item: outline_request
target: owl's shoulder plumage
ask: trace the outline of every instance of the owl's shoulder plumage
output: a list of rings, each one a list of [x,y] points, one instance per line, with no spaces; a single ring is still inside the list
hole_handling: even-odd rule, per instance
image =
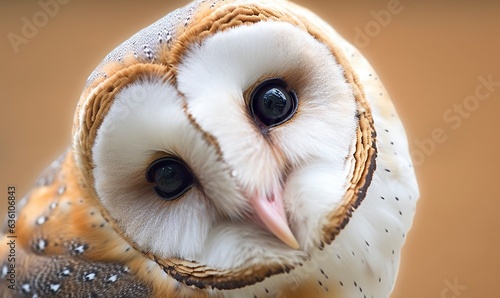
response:
[[[88,187],[75,168],[73,154],[69,151],[50,166],[40,178],[34,188],[21,202],[14,234],[5,233],[3,241],[15,241],[15,257],[8,262],[9,247],[4,246],[0,247],[1,264],[0,279],[0,288],[4,291],[2,297],[15,297],[24,295],[31,297],[84,297],[95,297],[105,294],[111,297],[150,297],[151,290],[134,275],[133,268],[126,263],[137,253],[122,239],[114,231],[106,220],[101,216],[97,206],[88,192]],[[9,288],[9,272],[11,264],[15,266],[15,291]]]

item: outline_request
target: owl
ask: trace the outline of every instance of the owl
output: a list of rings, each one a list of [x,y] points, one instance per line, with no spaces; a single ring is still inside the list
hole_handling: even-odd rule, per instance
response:
[[[401,249],[411,225],[419,193],[404,129],[386,91],[373,69],[359,52],[312,12],[285,0],[198,0],[171,13],[134,35],[110,53],[89,77],[76,108],[71,147],[41,175],[36,185],[16,206],[16,218],[5,227],[0,252],[0,284],[3,297],[358,297],[363,298],[388,297],[393,289],[398,271]]]

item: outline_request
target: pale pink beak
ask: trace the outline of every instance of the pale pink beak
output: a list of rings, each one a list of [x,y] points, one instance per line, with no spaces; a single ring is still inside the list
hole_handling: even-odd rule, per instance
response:
[[[283,199],[281,191],[276,191],[273,195],[269,196],[263,195],[255,195],[250,198],[250,203],[254,210],[256,217],[254,220],[268,230],[284,243],[294,249],[299,249],[300,245],[291,231],[285,213]]]

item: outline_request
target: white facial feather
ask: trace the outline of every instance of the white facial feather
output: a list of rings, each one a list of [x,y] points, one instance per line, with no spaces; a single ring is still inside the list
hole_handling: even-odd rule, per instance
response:
[[[274,22],[263,22],[250,26],[244,26],[216,34],[201,45],[190,49],[178,70],[178,88],[186,97],[189,111],[204,130],[208,131],[217,138],[226,161],[238,174],[237,178],[247,193],[258,192],[269,192],[275,184],[282,182],[284,169],[279,167],[279,158],[285,158],[290,164],[292,176],[295,171],[313,173],[302,168],[309,167],[311,163],[319,163],[325,166],[306,179],[297,179],[285,182],[285,203],[292,222],[291,227],[307,250],[312,241],[318,241],[320,235],[318,209],[324,213],[340,202],[345,191],[346,177],[346,158],[350,152],[355,132],[355,119],[356,107],[351,87],[345,82],[342,69],[325,47],[308,34],[288,23]],[[251,86],[262,79],[285,76],[291,73],[301,73],[304,82],[287,81],[289,88],[298,92],[299,107],[296,115],[289,121],[269,131],[270,143],[257,128],[249,112],[243,94]],[[319,190],[307,182],[318,179],[322,181],[328,179],[327,189]],[[312,207],[316,202],[318,207],[302,208],[307,205]]]
[[[94,148],[96,190],[113,217],[124,225],[125,233],[146,250],[164,257],[182,257],[187,259],[202,260],[219,268],[231,268],[253,257],[261,261],[283,251],[284,246],[274,237],[264,240],[261,228],[253,223],[241,223],[234,215],[246,213],[249,196],[258,193],[270,193],[276,186],[284,187],[285,203],[290,220],[291,228],[306,251],[321,237],[321,216],[338,205],[345,191],[347,166],[346,157],[350,152],[354,135],[356,107],[350,86],[343,79],[342,70],[324,46],[294,26],[285,23],[265,22],[216,34],[197,47],[191,49],[179,68],[178,83],[180,95],[173,86],[156,78],[135,82],[118,94],[98,134]],[[244,98],[244,92],[261,79],[297,71],[299,69],[308,76],[305,82],[288,82],[291,89],[295,88],[299,99],[299,110],[294,118],[269,132],[270,143],[254,123]],[[159,152],[178,157],[188,164],[201,183],[182,198],[173,202],[163,202],[152,190],[152,186],[143,182],[145,170]],[[266,254],[257,249],[241,250],[246,253],[221,254],[220,250],[229,243],[237,243],[233,236],[246,231],[249,224],[256,237],[246,237],[246,241],[258,247],[275,240],[275,248],[268,248]],[[216,150],[188,120],[182,109],[183,100],[187,102],[188,111],[203,131],[215,137],[222,152],[222,161],[217,158]],[[280,158],[289,161],[289,177],[285,177]],[[227,225],[233,217],[233,233],[227,232]],[[328,95],[332,98],[328,102],[323,99]],[[126,186],[123,181],[131,181]]]
[[[163,153],[189,160],[194,172],[200,171],[218,178],[226,187],[232,183],[220,175],[221,169],[217,168],[215,151],[203,142],[199,132],[193,129],[183,113],[181,101],[177,92],[170,84],[162,82],[157,77],[150,80],[138,81],[120,92],[101,127],[94,146],[93,154],[96,165],[94,171],[97,193],[100,197],[104,206],[110,211],[111,216],[123,225],[126,234],[146,250],[150,250],[163,256],[175,256],[191,258],[202,251],[203,243],[209,228],[218,216],[216,211],[195,189],[187,195],[186,202],[165,202],[155,194],[151,185],[145,182],[145,172],[156,153]],[[226,190],[228,194],[232,191]]]

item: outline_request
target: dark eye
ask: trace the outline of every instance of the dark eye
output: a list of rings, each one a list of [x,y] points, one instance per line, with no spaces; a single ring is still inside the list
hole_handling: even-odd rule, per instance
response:
[[[167,200],[175,200],[183,194],[190,188],[193,186],[194,182],[193,176],[185,164],[174,158],[162,158],[153,162],[148,168],[146,172],[146,177],[147,181],[154,184],[154,189],[158,195]]]
[[[275,126],[283,123],[289,119],[296,112],[297,106],[297,99],[296,94],[292,91],[287,91],[285,82],[280,79],[273,79],[262,82],[259,86],[258,85],[252,93],[250,99],[250,105],[252,114],[264,124],[269,127]]]

